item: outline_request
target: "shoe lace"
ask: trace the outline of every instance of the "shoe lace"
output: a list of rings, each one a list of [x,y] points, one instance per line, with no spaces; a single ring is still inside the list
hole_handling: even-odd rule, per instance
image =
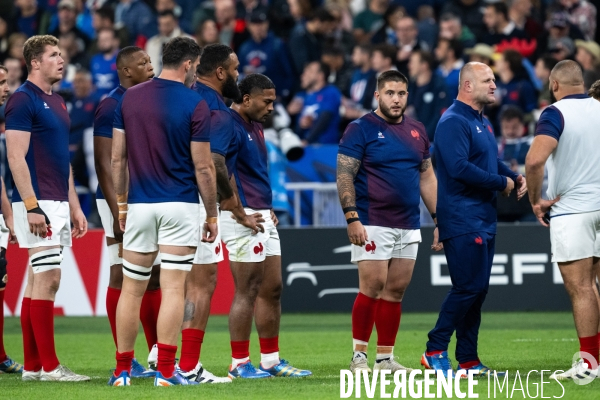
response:
[[[135,359],[133,359],[132,362],[132,371],[139,372],[137,373],[142,373],[146,371],[146,369]]]
[[[255,367],[253,366],[251,362],[250,363],[249,361],[240,366],[245,370],[245,371],[251,373],[255,373],[257,372]]]
[[[438,361],[442,370],[446,371],[452,369],[451,363],[449,357],[440,357],[439,356]]]
[[[63,373],[64,375],[71,376],[75,376],[76,374],[67,367],[62,365],[59,365],[59,371]]]

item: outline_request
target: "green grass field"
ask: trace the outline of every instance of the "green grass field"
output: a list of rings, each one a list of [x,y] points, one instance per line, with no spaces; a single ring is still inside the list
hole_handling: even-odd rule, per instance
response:
[[[83,383],[21,382],[20,376],[0,374],[0,395],[5,399],[102,399],[125,398],[129,400],[154,398],[279,399],[331,399],[340,397],[340,369],[347,369],[351,355],[351,335],[350,314],[292,314],[283,316],[280,339],[281,355],[297,367],[311,369],[315,376],[302,379],[277,378],[255,381],[238,380],[226,385],[205,385],[189,387],[154,388],[151,380],[133,380],[133,386],[128,388],[106,387],[110,369],[114,367],[114,348],[107,318],[57,318],[55,323],[57,352],[61,361],[76,372],[90,375],[93,381]],[[485,364],[498,370],[509,370],[511,391],[517,369],[521,375],[525,386],[525,375],[531,370],[546,370],[567,369],[579,345],[570,313],[485,313],[479,341],[480,357]],[[403,315],[395,352],[403,365],[417,368],[427,337],[427,333],[435,323],[436,314],[407,314]],[[211,317],[202,349],[202,360],[205,367],[215,374],[225,376],[230,360],[229,338],[226,317]],[[18,361],[22,361],[22,348],[19,322],[18,318],[7,318],[5,325],[5,342],[8,353]],[[581,387],[572,382],[564,382],[564,399],[600,399],[600,379]],[[561,397],[563,389],[555,382],[544,384],[544,397]],[[142,333],[137,340],[136,355],[143,361],[148,355]],[[260,359],[257,336],[254,332],[251,342],[251,359],[257,364]],[[539,389],[540,375],[533,373],[530,377],[529,391],[532,398]],[[480,380],[475,388],[480,398],[488,398],[487,380]],[[371,363],[375,359],[375,333],[370,344]],[[504,393],[497,392],[496,398],[512,398],[505,387]],[[517,390],[512,393],[513,398],[524,398],[523,392]],[[363,387],[362,398],[367,398]],[[387,393],[393,393],[393,384]],[[466,391],[466,381],[461,385]],[[379,399],[379,387],[375,397]],[[455,352],[451,346],[450,356]]]

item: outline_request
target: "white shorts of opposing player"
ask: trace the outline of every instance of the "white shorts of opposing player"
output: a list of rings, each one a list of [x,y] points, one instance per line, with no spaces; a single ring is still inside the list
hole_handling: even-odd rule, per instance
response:
[[[39,273],[59,268],[62,261],[62,247],[68,247],[72,246],[71,231],[70,211],[68,202],[45,200],[39,200],[38,205],[44,212],[50,221],[51,228],[45,238],[35,235],[30,232],[29,225],[27,218],[27,211],[23,202],[17,202],[13,203],[13,210],[15,231],[19,244],[20,248],[32,248],[62,246],[39,252],[35,254],[29,259],[32,266],[33,273]]]
[[[593,257],[600,257],[600,211],[553,216],[550,223],[550,234],[551,240],[552,262],[565,262],[583,259]]]
[[[198,247],[200,227],[198,223],[200,208],[199,204],[180,202],[169,202],[167,203],[141,203],[129,204],[126,227],[123,242],[123,249],[131,251],[147,253],[159,250],[159,245],[187,247]],[[178,256],[164,253],[161,256],[161,269],[174,269],[190,271],[192,266],[193,255]],[[123,274],[133,279],[145,280],[150,278],[151,268],[135,265],[123,259]]]
[[[98,211],[105,234],[106,237],[114,239],[114,232],[113,227],[114,219],[107,202],[105,199],[98,199],[96,200]],[[109,262],[111,266],[114,265],[122,264],[122,259],[119,255],[119,243],[107,246],[109,258]],[[160,258],[160,253],[158,253],[153,265],[158,265],[161,263]]]
[[[222,238],[227,247],[229,254],[229,260],[235,262],[263,262],[267,256],[276,256],[281,255],[280,241],[278,233],[274,223],[271,217],[270,210],[256,210],[249,208],[245,208],[245,212],[250,215],[257,212],[261,213],[264,220],[262,224],[264,228],[264,232],[260,232],[254,235],[250,229],[236,222],[232,217],[232,213],[224,210],[221,215]]]
[[[406,258],[416,260],[418,249],[418,245],[421,241],[421,234],[419,229],[402,229],[365,225],[368,238],[364,246],[351,245],[351,262],[356,263],[363,261],[389,260],[393,258]]]

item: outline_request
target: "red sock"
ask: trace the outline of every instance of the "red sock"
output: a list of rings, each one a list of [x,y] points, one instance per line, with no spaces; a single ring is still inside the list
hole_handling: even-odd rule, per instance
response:
[[[140,313],[140,318],[144,331],[149,351],[151,350],[154,344],[157,344],[157,322],[161,301],[161,289],[155,289],[157,290],[146,291],[143,296]]]
[[[259,336],[260,348],[260,352],[263,354],[267,354],[274,353],[279,351],[278,342],[278,336],[274,336],[276,337],[268,338],[260,338]]]
[[[4,346],[3,337],[4,314],[4,290],[0,291],[0,362],[2,362],[6,360],[6,354]]]
[[[433,351],[426,351],[426,356],[433,356],[438,355],[442,353],[447,350],[435,350]]]
[[[106,308],[107,314],[115,345],[117,348],[116,323],[116,313],[118,301],[122,290],[108,287],[106,297]]]
[[[56,354],[54,339],[54,302],[49,300],[37,300],[31,300],[31,322],[38,350],[39,350],[41,360],[44,371],[49,372],[55,369],[59,364]]]
[[[22,305],[20,318],[22,330],[24,355],[24,370],[29,371],[40,371],[42,367],[31,322],[30,305],[32,299],[24,297],[22,300]]]
[[[359,292],[356,298],[352,311],[352,331],[353,339],[368,342],[370,338],[373,328],[375,322],[377,299],[371,298]]]
[[[114,372],[114,376],[118,376],[124,371],[131,373],[131,364],[134,357],[134,351],[119,353],[117,350],[116,355],[116,359],[117,363],[116,368]]]
[[[375,323],[378,337],[377,342],[377,346],[394,346],[401,319],[401,302],[390,302],[383,299],[379,299],[376,310]]]
[[[199,360],[202,342],[205,332],[198,329],[182,329],[182,345],[179,363],[180,368],[184,371],[190,371],[195,368]]]
[[[158,351],[158,362],[157,369],[165,378],[169,378],[173,376],[175,368],[175,359],[177,350],[177,346],[168,345],[159,343],[157,343]]]
[[[600,331],[597,335],[597,339],[599,343],[599,347],[600,345]]]
[[[597,335],[587,337],[579,337],[580,347],[580,352],[586,352],[590,354],[594,359],[596,363],[596,367],[598,365],[599,357],[599,346],[598,339]],[[584,357],[581,357],[590,365],[591,360],[589,360]]]
[[[464,369],[466,370],[475,367],[475,366],[480,364],[480,360],[478,359],[467,362],[459,364],[459,369]]]
[[[231,341],[232,354],[232,358],[239,359],[243,359],[247,357],[249,357],[249,346],[250,340],[245,340],[247,341]]]

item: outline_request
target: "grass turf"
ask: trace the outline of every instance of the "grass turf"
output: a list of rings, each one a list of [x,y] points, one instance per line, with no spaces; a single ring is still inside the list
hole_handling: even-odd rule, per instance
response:
[[[0,397],[8,399],[110,399],[126,396],[128,400],[166,397],[170,399],[187,398],[250,399],[328,399],[340,397],[340,369],[347,369],[351,355],[351,331],[350,316],[346,314],[289,314],[282,317],[280,343],[281,355],[297,367],[311,369],[314,376],[300,379],[276,378],[261,380],[237,380],[227,385],[204,385],[193,387],[153,388],[151,379],[132,380],[134,386],[127,388],[114,388],[106,386],[110,371],[114,366],[114,347],[107,318],[57,318],[55,322],[57,352],[62,363],[79,373],[90,375],[93,381],[84,383],[22,382],[19,375],[0,374]],[[516,370],[520,372],[524,388],[527,371],[569,369],[572,355],[579,349],[571,313],[484,313],[479,340],[480,357],[485,364],[498,370],[509,370],[509,389],[518,389],[511,393],[497,391],[496,398],[527,398],[535,396],[539,389],[540,375],[535,373],[530,376],[529,393],[518,390],[520,386],[514,384]],[[394,352],[404,366],[417,368],[427,338],[427,333],[435,323],[436,314],[406,313],[403,317]],[[226,317],[211,317],[202,349],[202,362],[206,368],[217,375],[225,376],[230,360],[229,336]],[[600,379],[581,387],[572,382],[563,382],[564,390],[554,381],[544,384],[544,396],[568,399],[599,399]],[[16,361],[22,361],[22,345],[18,318],[6,318],[4,339],[7,351]],[[144,337],[140,330],[135,352],[144,365],[147,354]],[[251,357],[256,365],[261,360],[255,331],[251,339]],[[480,380],[474,391],[482,398],[488,398],[488,380]],[[376,333],[370,343],[371,364],[374,360]],[[448,353],[454,355],[454,339]],[[387,392],[392,394],[394,387],[393,382]],[[379,386],[374,397],[379,398]],[[362,387],[362,398],[367,397]],[[549,381],[547,371],[544,381]],[[466,391],[466,381],[461,386]],[[494,398],[493,387],[490,394]]]

